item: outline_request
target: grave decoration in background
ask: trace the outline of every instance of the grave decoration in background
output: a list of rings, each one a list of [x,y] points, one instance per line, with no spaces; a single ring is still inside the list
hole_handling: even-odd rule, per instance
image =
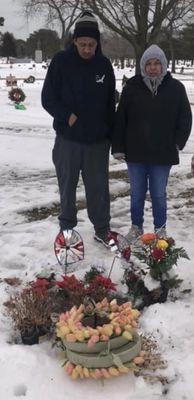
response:
[[[32,75],[31,74],[28,78],[24,79],[24,83],[34,83],[35,81],[35,77]]]
[[[185,250],[181,247],[179,248],[175,247],[175,243],[174,239],[170,237],[164,238],[159,237],[154,233],[147,233],[140,237],[141,244],[133,252],[134,258],[124,272],[124,281],[128,289],[128,294],[135,306],[141,309],[145,306],[156,303],[161,303],[166,301],[170,289],[179,287],[182,281],[183,280],[178,279],[173,267],[177,265],[178,258],[184,258],[189,259],[189,258]]]
[[[6,77],[6,86],[10,87],[17,86],[17,81],[16,77],[11,74],[10,75]]]
[[[10,92],[8,94],[9,99],[13,101],[16,109],[25,110],[25,106],[22,104],[20,103],[23,102],[25,100],[26,96],[22,89],[20,88],[12,88]]]

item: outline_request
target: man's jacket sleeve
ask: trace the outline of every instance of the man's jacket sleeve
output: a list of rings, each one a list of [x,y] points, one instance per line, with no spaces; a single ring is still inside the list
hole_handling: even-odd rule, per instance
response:
[[[110,135],[112,138],[112,132],[114,127],[115,119],[115,81],[115,77],[113,69],[111,64],[110,62],[109,79],[109,89],[108,108],[108,121],[111,131],[111,135]]]
[[[68,124],[69,117],[73,111],[70,109],[69,105],[64,103],[64,101],[61,97],[61,90],[60,92],[61,84],[61,74],[59,65],[60,61],[60,57],[59,59],[57,54],[50,63],[45,80],[42,91],[41,99],[42,101],[42,105],[47,112],[56,120],[61,121]]]

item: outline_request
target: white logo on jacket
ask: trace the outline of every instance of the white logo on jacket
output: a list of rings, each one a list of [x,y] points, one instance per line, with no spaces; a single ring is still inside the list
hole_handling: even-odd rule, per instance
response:
[[[105,74],[101,77],[98,75],[96,75],[96,83],[104,83]]]

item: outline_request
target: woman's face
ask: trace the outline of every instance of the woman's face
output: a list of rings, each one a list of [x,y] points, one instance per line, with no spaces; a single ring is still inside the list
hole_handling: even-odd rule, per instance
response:
[[[150,77],[159,77],[161,75],[162,71],[162,65],[160,61],[156,58],[151,58],[153,59],[148,60],[145,66],[145,70],[146,74]]]

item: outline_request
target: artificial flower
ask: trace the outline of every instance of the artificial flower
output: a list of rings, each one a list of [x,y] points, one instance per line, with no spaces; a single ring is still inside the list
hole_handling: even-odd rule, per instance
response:
[[[156,246],[159,250],[160,249],[166,250],[169,246],[168,242],[167,241],[163,239],[159,239],[156,244]]]
[[[142,243],[146,245],[148,245],[152,243],[157,237],[157,235],[153,233],[146,233],[148,234],[143,234],[140,239],[141,239]]]
[[[155,261],[159,261],[163,259],[164,259],[165,255],[165,251],[161,248],[155,247],[151,250],[151,254],[153,258]]]

